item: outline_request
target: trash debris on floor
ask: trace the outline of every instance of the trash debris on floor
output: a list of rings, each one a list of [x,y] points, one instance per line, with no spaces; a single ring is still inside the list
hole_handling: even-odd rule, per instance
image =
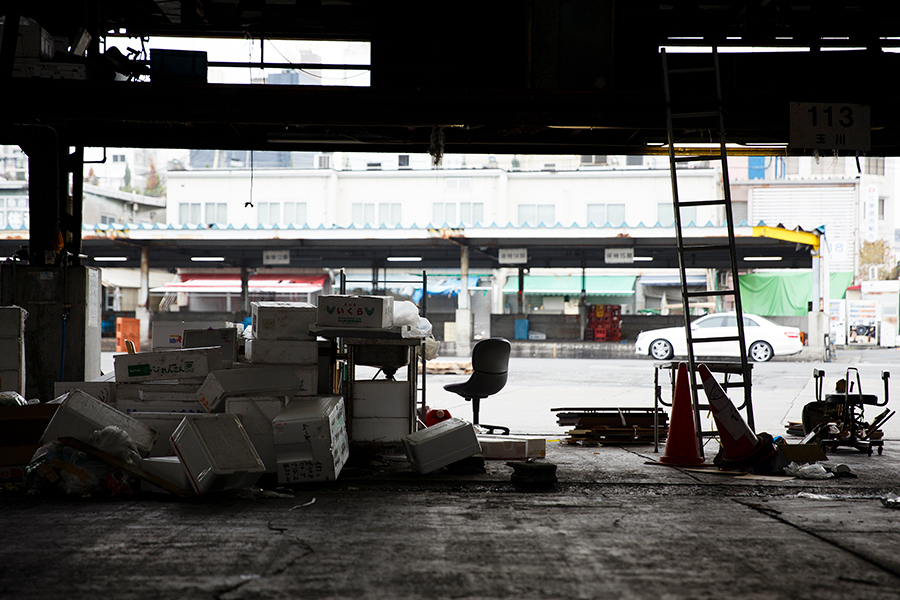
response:
[[[550,412],[556,412],[558,424],[564,427],[575,427],[565,433],[569,436],[565,441],[570,444],[579,444],[585,446],[595,446],[603,444],[639,444],[654,443],[654,425],[658,425],[660,439],[664,439],[668,432],[668,415],[661,409],[654,414],[654,408],[634,408],[618,407],[616,408],[553,408]]]

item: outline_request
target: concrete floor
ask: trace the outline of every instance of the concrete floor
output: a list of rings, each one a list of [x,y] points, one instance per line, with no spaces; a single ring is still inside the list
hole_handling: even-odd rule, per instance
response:
[[[337,483],[292,489],[290,497],[270,498],[244,493],[180,501],[158,495],[98,500],[0,494],[0,523],[4,532],[0,555],[0,598],[32,599],[161,598],[243,599],[258,598],[724,598],[897,599],[900,595],[900,510],[886,509],[879,499],[900,494],[900,445],[887,443],[883,457],[844,451],[829,458],[849,465],[858,478],[817,481],[760,481],[645,464],[657,456],[647,446],[590,448],[549,443],[547,461],[557,464],[559,483],[547,490],[525,491],[510,483],[511,469],[501,461],[488,461],[486,473],[417,475],[398,462],[376,461],[346,469]]]
[[[882,456],[846,451],[830,455],[827,466],[845,462],[857,478],[773,481],[645,464],[659,457],[650,446],[584,447],[548,442],[546,461],[557,464],[559,483],[545,490],[524,490],[510,483],[511,468],[502,461],[487,461],[487,473],[417,475],[393,457],[364,461],[357,457],[336,482],[290,489],[288,498],[236,492],[186,501],[154,495],[97,499],[71,499],[0,492],[0,598],[92,600],[106,596],[121,599],[190,598],[224,600],[263,598],[614,598],[623,599],[738,598],[827,600],[900,598],[900,511],[883,507],[881,498],[900,496],[900,436],[888,434]],[[573,404],[547,379],[550,372],[569,385],[580,406],[649,403],[648,361],[585,361],[568,367],[513,361],[519,376],[496,405],[511,424],[515,398],[527,400],[525,413],[541,413],[541,422],[520,421],[517,430],[563,435],[547,408]],[[771,432],[810,399],[810,366],[766,364],[758,366],[759,415]],[[865,363],[865,375],[895,361],[893,353]],[[453,376],[428,381],[436,401],[441,385]],[[457,415],[468,418],[470,407],[453,405]],[[835,376],[844,369],[829,365]]]

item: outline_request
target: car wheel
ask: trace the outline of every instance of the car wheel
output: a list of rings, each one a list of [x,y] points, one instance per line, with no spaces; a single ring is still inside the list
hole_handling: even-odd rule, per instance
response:
[[[671,343],[664,339],[657,339],[650,344],[649,351],[652,357],[657,360],[670,360],[674,355],[673,347]]]
[[[755,362],[768,362],[774,355],[771,345],[763,341],[757,341],[750,346],[749,351],[750,358]]]

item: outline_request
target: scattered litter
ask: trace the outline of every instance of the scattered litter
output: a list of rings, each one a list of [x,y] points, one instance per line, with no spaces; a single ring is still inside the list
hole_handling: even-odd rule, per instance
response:
[[[881,502],[885,507],[893,509],[900,509],[900,496],[890,498],[892,497],[885,497],[881,498]]]
[[[833,500],[836,499],[832,496],[825,495],[806,492],[801,492],[797,494],[797,497],[815,500]]]
[[[4,391],[0,393],[0,406],[25,406],[29,404],[22,395],[14,391]]]
[[[297,505],[288,510],[292,511],[296,509],[304,507],[309,506],[315,503],[316,502],[316,498],[315,497],[313,498],[309,502],[299,505]]]
[[[295,498],[295,495],[291,493],[286,493],[270,490],[266,490],[256,487],[250,487],[240,491],[237,497],[249,499],[291,499]]]
[[[814,480],[820,480],[833,477],[834,475],[826,470],[820,463],[801,465],[795,462],[792,462],[784,467],[785,474],[801,479]]]

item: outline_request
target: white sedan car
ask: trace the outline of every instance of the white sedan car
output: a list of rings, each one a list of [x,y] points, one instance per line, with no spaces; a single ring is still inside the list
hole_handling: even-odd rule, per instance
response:
[[[760,316],[744,313],[744,331],[748,357],[755,362],[765,362],[777,355],[789,355],[799,353],[802,348],[799,328],[782,326]],[[696,342],[701,338],[737,337],[736,314],[732,312],[707,315],[692,322],[692,336],[695,342],[694,346],[695,356],[718,357],[740,357],[739,344],[735,341]],[[675,356],[687,356],[687,348],[685,331],[683,327],[672,327],[641,332],[638,336],[635,345],[635,354],[648,355],[657,360],[668,360]]]

